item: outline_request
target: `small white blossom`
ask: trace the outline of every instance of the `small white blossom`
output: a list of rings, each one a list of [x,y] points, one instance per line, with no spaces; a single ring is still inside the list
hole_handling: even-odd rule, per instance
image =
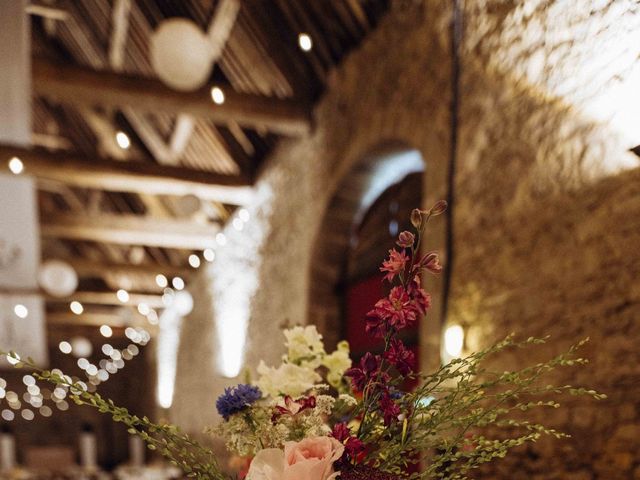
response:
[[[325,356],[325,352],[321,334],[317,330],[315,326],[314,325],[303,327],[298,326],[284,331],[286,342],[285,344],[288,350],[288,361],[293,363],[304,364],[303,362],[313,364],[312,368],[317,368],[320,364],[319,359]]]
[[[256,383],[263,393],[275,398],[279,395],[289,395],[293,397],[299,397],[307,391],[314,387],[315,383],[320,381],[321,377],[312,369],[288,363],[283,363],[278,368],[268,367],[262,360],[258,367],[257,371],[260,377]]]
[[[342,380],[344,372],[352,366],[352,362],[349,356],[349,344],[345,341],[341,341],[338,345],[337,350],[330,354],[325,356],[322,363],[328,370],[327,379],[331,386],[338,388]]]
[[[338,398],[338,401],[340,401],[344,403],[348,406],[356,406],[357,404],[357,400],[352,396],[348,394],[340,394]]]

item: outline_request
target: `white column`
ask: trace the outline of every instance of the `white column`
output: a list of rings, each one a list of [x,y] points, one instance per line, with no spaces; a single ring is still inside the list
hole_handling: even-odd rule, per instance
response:
[[[27,0],[0,0],[0,144],[9,144],[27,146],[31,140],[31,71],[30,20],[25,10],[27,4]]]

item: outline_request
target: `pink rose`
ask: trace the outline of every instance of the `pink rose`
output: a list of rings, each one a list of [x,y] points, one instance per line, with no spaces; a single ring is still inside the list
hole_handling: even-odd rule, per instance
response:
[[[284,451],[277,449],[265,449],[258,452],[251,464],[246,480],[334,480],[340,473],[334,471],[333,463],[343,455],[344,445],[333,437],[311,437],[298,442],[285,442]]]
[[[311,437],[298,442],[289,442],[285,443],[284,454],[284,480],[326,480],[333,479],[337,476],[339,472],[334,472],[333,463],[342,456],[344,449],[344,445],[333,437]]]

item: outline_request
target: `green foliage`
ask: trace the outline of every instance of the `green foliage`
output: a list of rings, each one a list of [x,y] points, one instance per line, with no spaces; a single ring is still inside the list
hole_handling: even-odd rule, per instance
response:
[[[559,408],[558,397],[564,394],[590,396],[598,400],[607,397],[595,391],[568,385],[558,386],[543,383],[543,376],[558,368],[584,365],[588,361],[575,355],[586,340],[572,347],[566,352],[547,361],[513,371],[495,372],[486,367],[487,360],[508,348],[525,348],[545,343],[545,339],[530,338],[518,343],[510,336],[500,343],[462,359],[455,359],[431,375],[418,375],[422,386],[402,397],[403,409],[412,413],[393,430],[385,427],[377,414],[366,414],[360,436],[367,444],[376,446],[375,451],[370,452],[368,458],[380,470],[390,472],[411,480],[432,478],[447,479],[466,479],[469,471],[497,458],[503,458],[510,449],[528,442],[534,442],[544,434],[559,438],[569,436],[539,423],[534,423],[522,418],[522,413],[538,408]],[[422,462],[425,469],[409,476],[403,475],[409,465]],[[490,430],[497,438],[487,438],[481,431]]]
[[[180,468],[188,477],[200,480],[226,480],[230,478],[221,472],[213,453],[186,434],[182,434],[176,426],[168,424],[158,424],[153,422],[145,416],[141,417],[132,414],[125,408],[116,406],[112,400],[104,399],[97,393],[88,392],[84,383],[76,381],[65,375],[61,375],[37,368],[30,358],[16,363],[15,368],[28,368],[36,379],[47,382],[57,387],[66,387],[69,391],[69,398],[78,405],[91,407],[96,409],[101,413],[110,415],[114,421],[126,425],[129,433],[140,437],[150,450],[156,451],[166,458],[174,465]],[[8,355],[18,359],[14,352],[6,353],[0,351],[0,355]]]
[[[386,427],[379,413],[367,407],[370,402],[360,402],[351,415],[362,417],[358,435],[367,445],[376,447],[369,452],[366,461],[377,469],[408,480],[435,478],[457,480],[466,479],[469,472],[485,463],[505,456],[510,449],[538,439],[544,435],[560,438],[569,436],[547,426],[524,419],[522,415],[534,409],[561,407],[557,399],[563,395],[589,396],[597,400],[607,397],[593,390],[565,385],[553,385],[544,382],[544,375],[559,368],[585,365],[588,361],[577,356],[577,351],[587,340],[580,342],[564,353],[550,359],[518,370],[498,372],[487,367],[488,360],[507,349],[523,349],[545,343],[546,339],[530,338],[519,343],[510,336],[498,344],[464,358],[454,360],[430,375],[414,374],[420,385],[414,392],[406,393],[399,401],[403,411],[410,412],[402,422]],[[37,379],[68,388],[70,398],[77,404],[94,408],[128,427],[129,434],[137,435],[145,441],[149,449],[157,451],[192,478],[204,480],[222,480],[227,478],[220,470],[212,452],[172,425],[152,423],[147,417],[140,418],[97,394],[88,392],[84,383],[36,367],[31,359],[19,361],[16,368],[29,368]],[[420,462],[424,467],[421,472],[406,475],[407,467]],[[17,359],[15,352],[1,353]],[[491,432],[497,438],[488,438],[486,431]],[[398,385],[401,379],[390,381]]]

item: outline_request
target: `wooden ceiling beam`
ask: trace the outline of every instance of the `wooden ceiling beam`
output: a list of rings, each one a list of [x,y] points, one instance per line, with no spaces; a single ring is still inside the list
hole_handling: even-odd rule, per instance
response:
[[[120,302],[117,297],[115,292],[101,292],[79,291],[66,298],[46,296],[47,303],[69,303],[72,301],[77,301],[85,305],[129,306],[136,307],[142,302],[151,308],[158,309],[166,308],[160,295],[156,295],[136,293],[129,293],[129,300],[126,302]]]
[[[25,166],[25,173],[47,180],[51,180],[77,187],[119,192],[132,192],[141,194],[182,196],[187,195],[194,195],[202,199],[235,205],[246,205],[251,199],[253,190],[248,180],[240,176],[231,176],[193,170],[179,167],[160,165],[146,162],[102,160],[37,151],[5,146],[0,146],[0,165],[5,165],[8,160],[14,156],[20,158]]]
[[[149,112],[162,112],[170,114],[187,114],[208,119],[216,123],[227,124],[231,119],[248,128],[264,128],[273,132],[286,135],[301,135],[310,131],[311,110],[309,106],[297,101],[237,93],[230,89],[225,89],[225,102],[221,105],[216,105],[211,101],[209,89],[205,88],[194,92],[179,92],[165,86],[159,80],[124,76],[106,71],[95,71],[69,65],[56,64],[40,59],[33,59],[32,68],[33,75],[32,82],[35,94],[73,105],[89,107],[98,106],[122,109],[126,107]]]
[[[213,224],[202,225],[191,221],[168,219],[159,219],[135,215],[126,215],[104,214],[84,217],[80,217],[76,214],[47,215],[41,222],[41,234],[45,237],[49,237],[129,245],[140,245],[191,250],[201,250],[216,247],[215,236],[220,230],[219,225]]]
[[[194,270],[185,268],[156,264],[141,264],[139,265],[108,262],[98,262],[80,259],[62,259],[71,265],[80,277],[100,276],[106,273],[117,275],[129,275],[136,276],[145,275],[150,277],[154,277],[160,273],[168,277],[174,277],[178,276],[186,280],[194,273]]]
[[[47,327],[62,327],[99,327],[103,325],[107,325],[113,328],[120,328],[130,326],[138,326],[143,327],[151,333],[155,329],[148,324],[144,317],[137,315],[133,316],[131,320],[120,314],[116,313],[87,313],[79,316],[72,313],[60,312],[51,312],[46,314]]]

